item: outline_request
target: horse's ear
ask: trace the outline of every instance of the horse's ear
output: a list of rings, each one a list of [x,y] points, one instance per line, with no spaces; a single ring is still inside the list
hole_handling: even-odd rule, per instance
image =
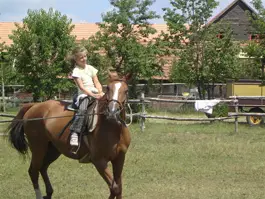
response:
[[[127,82],[128,81],[132,78],[132,73],[128,73],[124,76],[123,77],[122,79]]]
[[[108,70],[108,76],[110,81],[116,80],[119,79],[119,76],[117,72],[116,71],[112,71]]]

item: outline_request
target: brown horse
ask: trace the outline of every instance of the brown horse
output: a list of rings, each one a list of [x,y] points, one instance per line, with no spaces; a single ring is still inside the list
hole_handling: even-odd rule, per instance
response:
[[[125,159],[125,155],[129,146],[131,140],[129,131],[125,123],[125,108],[127,97],[128,87],[125,79],[115,79],[111,75],[110,82],[107,87],[106,93],[98,102],[98,107],[97,111],[98,119],[95,129],[87,135],[87,142],[82,139],[80,148],[76,154],[72,154],[69,142],[69,128],[66,128],[62,135],[58,136],[71,119],[74,113],[66,109],[68,104],[66,102],[51,100],[45,102],[28,104],[23,106],[8,128],[9,138],[12,144],[21,154],[25,155],[29,146],[32,154],[30,166],[28,171],[36,194],[36,199],[51,199],[53,191],[47,172],[48,166],[62,154],[70,158],[79,160],[89,154],[91,163],[94,164],[97,170],[109,187],[110,192],[109,199],[122,199],[122,181],[121,176]],[[40,190],[38,180],[39,172],[44,180],[47,195],[43,197]],[[113,176],[107,166],[108,162],[112,162]]]

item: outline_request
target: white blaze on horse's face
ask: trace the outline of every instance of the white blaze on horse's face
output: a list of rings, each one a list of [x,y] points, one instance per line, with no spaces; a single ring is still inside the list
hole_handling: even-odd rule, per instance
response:
[[[113,94],[114,92],[112,99],[113,101],[111,111],[114,112],[115,112],[115,105],[118,103],[115,101],[118,101],[119,95],[119,90],[121,87],[121,82],[116,82],[114,86],[115,86],[114,89]]]

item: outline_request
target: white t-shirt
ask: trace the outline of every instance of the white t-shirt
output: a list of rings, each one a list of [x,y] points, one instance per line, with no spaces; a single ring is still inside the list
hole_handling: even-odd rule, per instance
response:
[[[85,88],[86,88],[93,92],[98,92],[94,85],[93,80],[92,78],[97,75],[98,70],[92,66],[90,65],[86,65],[85,68],[80,67],[76,65],[72,73],[72,77],[76,78],[80,78]],[[78,95],[84,94],[83,91],[82,92],[78,86]]]

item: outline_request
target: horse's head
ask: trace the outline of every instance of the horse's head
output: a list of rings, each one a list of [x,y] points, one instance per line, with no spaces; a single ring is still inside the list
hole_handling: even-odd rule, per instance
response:
[[[123,117],[125,117],[125,107],[128,95],[128,86],[127,84],[128,76],[126,76],[122,78],[120,78],[116,72],[113,73],[109,72],[109,84],[107,85],[106,92],[105,96],[107,101],[107,107],[106,114],[108,119],[114,119],[118,122],[120,123],[124,123],[124,118],[121,118],[121,115],[124,114]]]

